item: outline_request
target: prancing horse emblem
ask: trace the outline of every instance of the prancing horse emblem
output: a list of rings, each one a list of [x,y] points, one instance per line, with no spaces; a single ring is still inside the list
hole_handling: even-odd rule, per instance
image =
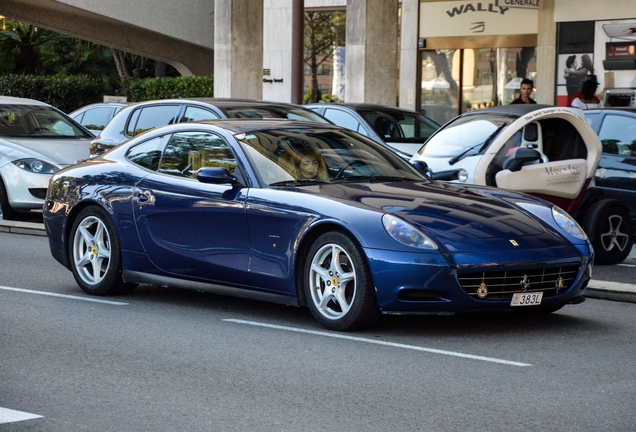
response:
[[[523,288],[524,292],[530,287],[530,281],[526,274],[520,282],[520,286]]]

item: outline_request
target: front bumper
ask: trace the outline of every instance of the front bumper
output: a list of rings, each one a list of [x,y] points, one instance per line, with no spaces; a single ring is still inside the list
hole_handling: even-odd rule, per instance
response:
[[[563,246],[548,249],[526,250],[513,253],[482,252],[467,254],[454,254],[444,258],[441,254],[409,253],[370,249],[365,249],[375,284],[378,304],[383,313],[412,314],[422,313],[444,314],[468,311],[509,309],[513,292],[544,292],[541,306],[552,306],[570,303],[581,297],[590,280],[592,271],[593,253],[588,246]],[[487,290],[480,290],[481,297],[476,293],[482,282]],[[475,281],[478,277],[483,278],[475,287]],[[503,279],[504,284],[498,287]],[[508,276],[505,280],[501,275]]]
[[[4,183],[10,206],[16,209],[22,209],[26,210],[43,208],[46,192],[51,174],[36,174],[19,168],[12,163],[8,163],[0,168],[0,174]]]

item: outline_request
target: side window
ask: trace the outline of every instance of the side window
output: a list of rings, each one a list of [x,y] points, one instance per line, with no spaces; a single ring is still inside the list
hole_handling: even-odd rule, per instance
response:
[[[163,137],[158,137],[139,144],[128,150],[126,157],[128,160],[147,169],[155,171],[159,166],[159,162],[161,158],[161,145]]]
[[[625,156],[636,156],[636,121],[626,117],[615,115],[606,115],[599,132],[599,138],[603,145],[603,153],[610,154]]]
[[[184,122],[189,122],[205,120],[211,120],[221,118],[217,114],[211,111],[201,108],[193,106],[187,106],[183,117],[181,121]]]
[[[549,161],[560,161],[572,159],[587,159],[587,149],[582,136],[570,122],[564,119],[554,118],[539,121],[540,125],[543,151]]]
[[[197,170],[204,167],[219,167],[227,169],[232,175],[236,172],[237,160],[229,145],[219,136],[203,132],[183,132],[172,135],[165,149],[158,172],[182,177],[195,178]]]
[[[337,125],[362,133],[366,135],[367,134],[358,121],[350,114],[340,110],[327,108],[323,116]]]
[[[97,108],[91,109],[85,112],[81,121],[82,125],[89,129],[96,130],[103,130],[107,123],[110,121],[113,108],[107,107],[101,107]]]
[[[143,132],[158,126],[171,124],[176,122],[180,106],[178,105],[158,105],[156,106],[143,107],[135,111],[128,126],[127,134],[130,136],[135,136]]]

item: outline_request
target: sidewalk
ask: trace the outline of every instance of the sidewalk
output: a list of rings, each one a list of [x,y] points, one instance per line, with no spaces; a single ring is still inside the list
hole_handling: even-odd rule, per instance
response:
[[[589,298],[595,298],[636,303],[636,285],[599,280],[593,278],[585,292],[585,296]],[[46,236],[43,223],[0,220],[0,232],[6,232],[20,234]],[[635,255],[633,250],[632,255]]]

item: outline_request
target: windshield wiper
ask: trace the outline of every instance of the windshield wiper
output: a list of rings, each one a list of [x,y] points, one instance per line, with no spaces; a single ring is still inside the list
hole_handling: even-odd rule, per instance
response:
[[[490,135],[486,139],[483,143],[476,144],[458,155],[454,157],[449,160],[449,165],[453,165],[462,159],[466,156],[477,147],[481,148],[476,152],[469,155],[472,155],[478,154],[486,148],[487,148],[490,143],[498,134],[503,128],[507,126],[505,123],[500,126]]]

